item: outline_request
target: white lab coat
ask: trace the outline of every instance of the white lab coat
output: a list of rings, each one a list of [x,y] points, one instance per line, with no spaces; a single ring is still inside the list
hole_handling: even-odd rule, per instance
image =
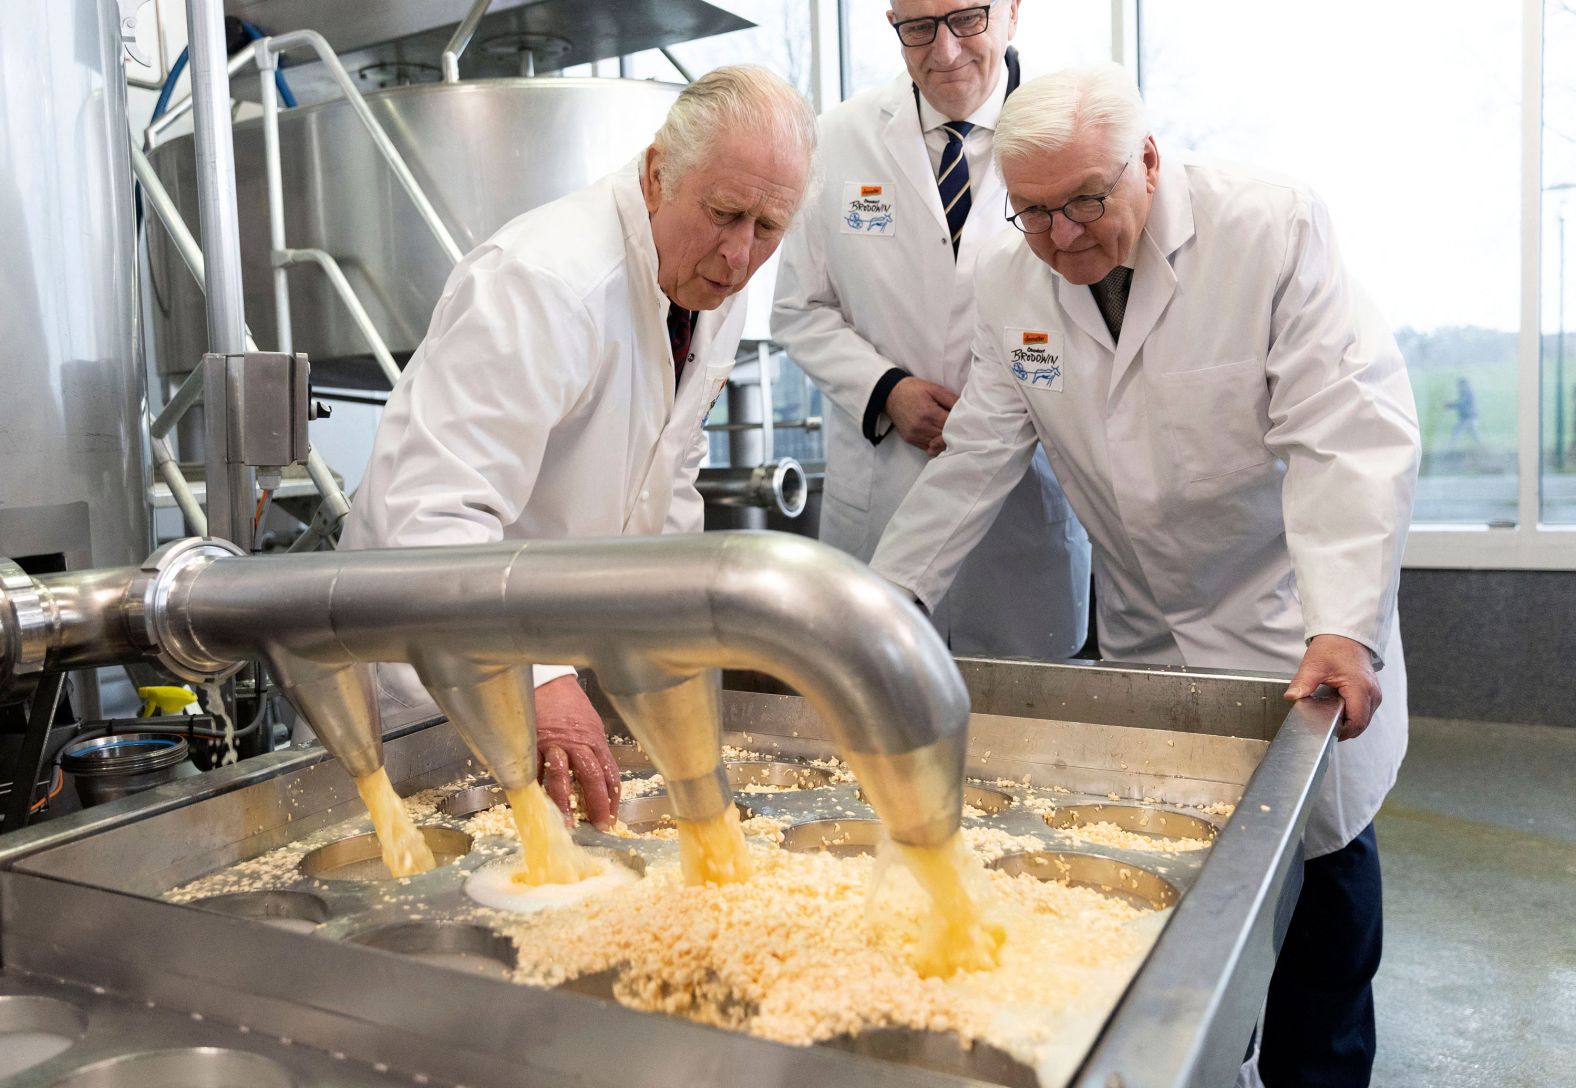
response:
[[[771,333],[822,390],[826,399],[827,471],[820,526],[820,539],[865,561],[873,554],[883,528],[930,459],[893,432],[872,446],[860,427],[877,379],[895,366],[957,392],[970,371],[975,259],[985,243],[1004,228],[1002,183],[993,168],[970,170],[972,204],[956,261],[908,75],[831,109],[820,118],[820,156],[826,183],[783,244]],[[995,527],[961,569],[946,601],[932,601],[933,618],[955,652],[1063,659],[1077,651],[1087,634],[1089,543],[1046,462],[1042,458],[1004,503]],[[879,184],[895,222],[883,234],[853,229],[846,224],[848,189]]]
[[[980,525],[1043,445],[1094,545],[1101,649],[1109,660],[1293,672],[1313,634],[1335,633],[1361,641],[1382,660],[1383,705],[1361,738],[1339,744],[1312,812],[1305,840],[1310,857],[1338,850],[1369,823],[1392,783],[1406,746],[1406,686],[1394,605],[1420,453],[1415,407],[1405,367],[1387,324],[1341,264],[1325,209],[1307,190],[1279,179],[1189,156],[1165,157],[1151,213],[1135,250],[1135,272],[1119,346],[1113,344],[1088,288],[1069,284],[1033,255],[1021,237],[1005,236],[980,260],[974,372],[945,429],[948,451],[929,468],[891,524],[873,560],[874,569],[928,600],[938,595],[982,532]]]
[[[637,163],[513,220],[467,256],[451,274],[424,338],[388,399],[365,477],[353,503],[341,545],[347,549],[702,531],[703,505],[694,483],[707,446],[702,423],[732,369],[745,313],[739,295],[697,318],[690,357],[676,390],[666,319],[670,303],[657,285],[657,255],[639,183]],[[425,698],[410,669],[382,669],[383,688],[407,703]],[[537,668],[537,684],[573,670]]]

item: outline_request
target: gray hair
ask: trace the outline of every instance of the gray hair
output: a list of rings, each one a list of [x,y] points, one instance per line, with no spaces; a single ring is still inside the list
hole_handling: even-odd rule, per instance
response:
[[[1039,152],[1059,150],[1085,132],[1100,129],[1113,153],[1136,150],[1151,131],[1147,111],[1132,76],[1122,66],[1110,62],[1089,67],[1070,69],[1026,81],[1005,101],[994,134],[995,159],[999,163]]]
[[[804,149],[807,159],[813,161],[817,138],[816,117],[805,97],[772,71],[756,64],[719,67],[689,84],[676,100],[652,142],[664,153],[657,177],[664,197],[672,197],[680,178],[701,163],[718,133],[741,130],[755,134],[777,146],[797,145]],[[812,178],[807,170],[807,193]]]

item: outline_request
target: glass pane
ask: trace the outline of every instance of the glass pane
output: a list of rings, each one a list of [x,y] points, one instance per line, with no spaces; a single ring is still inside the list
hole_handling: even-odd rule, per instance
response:
[[[1142,0],[1142,74],[1161,149],[1182,146],[1286,172],[1312,185],[1329,205],[1347,266],[1391,322],[1410,370],[1423,432],[1424,455],[1415,521],[1513,524],[1517,516],[1517,342],[1519,325],[1520,5],[1460,0],[1327,0],[1313,16],[1307,6],[1247,0]],[[1264,46],[1296,40],[1296,50]]]
[[[1020,0],[1018,28],[1014,40],[1023,62],[1026,75],[1110,59],[1110,0]],[[901,47],[887,22],[888,0],[845,0],[850,76],[846,97],[891,79],[903,70]],[[966,7],[980,0],[958,0],[954,7]],[[993,14],[994,18],[1007,6],[1004,1]]]
[[[709,0],[715,5],[756,24],[753,28],[677,44],[668,49],[695,77],[722,65],[748,63],[763,65],[786,79],[808,96],[811,89],[811,5],[803,0]],[[630,56],[631,77],[683,82],[681,75],[659,50],[649,50]]]
[[[1542,313],[1542,421],[1541,462],[1542,520],[1547,523],[1576,524],[1576,263],[1572,263],[1576,241],[1576,76],[1572,75],[1576,54],[1576,14],[1567,3],[1550,0],[1544,10],[1543,108]]]

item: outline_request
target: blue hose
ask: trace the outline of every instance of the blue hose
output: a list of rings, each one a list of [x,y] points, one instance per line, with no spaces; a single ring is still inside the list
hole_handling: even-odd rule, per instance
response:
[[[188,62],[189,52],[188,48],[184,48],[171,68],[157,100],[150,121],[158,119],[166,110],[168,106],[176,85]]]
[[[167,109],[176,85],[188,62],[190,49],[184,48],[171,68],[157,100],[150,121],[159,119]],[[295,108],[297,102],[281,69],[275,68],[275,79],[282,105],[286,108]],[[255,41],[265,36],[255,24],[242,20],[240,26],[248,41]]]

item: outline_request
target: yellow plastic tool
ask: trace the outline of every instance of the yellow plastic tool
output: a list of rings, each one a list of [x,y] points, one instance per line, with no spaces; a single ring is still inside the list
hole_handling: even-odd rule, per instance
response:
[[[159,715],[169,715],[182,713],[183,708],[196,702],[197,696],[186,687],[166,686],[148,686],[137,688],[138,697],[143,700],[140,716],[147,717]]]

